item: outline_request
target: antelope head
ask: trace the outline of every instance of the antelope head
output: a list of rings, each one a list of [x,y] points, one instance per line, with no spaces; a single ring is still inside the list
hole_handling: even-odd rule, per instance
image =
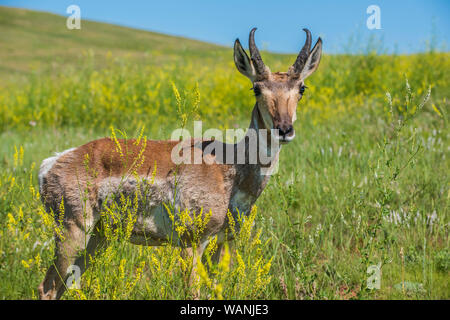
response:
[[[322,40],[319,38],[311,51],[311,32],[307,29],[303,29],[306,33],[306,40],[294,63],[287,72],[278,72],[272,73],[268,67],[264,64],[259,51],[255,44],[254,35],[256,28],[252,28],[249,37],[249,43],[250,59],[240,43],[239,39],[236,39],[234,46],[234,58],[235,64],[240,73],[249,78],[252,82],[258,110],[263,121],[265,128],[270,132],[272,129],[277,140],[282,143],[287,143],[293,140],[295,136],[293,124],[296,119],[296,111],[298,102],[302,97],[306,87],[303,81],[316,70],[320,61],[322,49]]]

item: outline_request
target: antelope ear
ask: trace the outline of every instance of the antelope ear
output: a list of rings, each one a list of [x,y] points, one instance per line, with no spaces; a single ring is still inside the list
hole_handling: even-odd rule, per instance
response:
[[[255,80],[256,76],[256,72],[247,54],[240,43],[239,39],[236,39],[235,43],[234,44],[234,61],[238,71],[247,77],[253,82]]]
[[[300,78],[304,80],[305,79],[313,73],[315,72],[319,64],[321,58],[322,50],[322,41],[320,37],[319,38],[311,52],[308,57],[305,63],[305,65],[302,71],[301,70]]]

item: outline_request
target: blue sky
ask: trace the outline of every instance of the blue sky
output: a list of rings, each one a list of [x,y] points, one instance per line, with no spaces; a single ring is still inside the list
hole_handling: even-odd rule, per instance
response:
[[[370,37],[382,40],[383,46],[388,52],[407,53],[422,51],[426,48],[426,41],[433,39],[441,50],[443,46],[447,52],[450,41],[450,0],[423,1],[411,0],[317,0],[305,1],[225,0],[221,1],[207,0],[176,1],[172,0],[156,1],[145,1],[129,0],[125,1],[83,0],[0,0],[0,5],[19,7],[51,12],[67,16],[66,9],[69,5],[76,4],[81,8],[81,18],[116,24],[202,40],[232,47],[234,39],[238,37],[246,44],[249,30],[254,26],[258,27],[256,38],[258,45],[270,51],[288,53],[298,52],[304,40],[303,27],[308,27],[312,32],[315,40],[320,35],[324,41],[324,50],[329,53],[344,52],[355,52],[364,49]],[[367,7],[374,4],[381,8],[381,30],[369,30],[366,25],[366,21],[369,16],[366,12]]]

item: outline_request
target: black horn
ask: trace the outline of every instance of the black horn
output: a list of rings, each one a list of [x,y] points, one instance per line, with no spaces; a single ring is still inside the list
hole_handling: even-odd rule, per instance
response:
[[[299,53],[293,65],[293,69],[294,73],[299,74],[302,70],[304,67],[310,53],[312,40],[311,33],[307,28],[302,29],[306,32],[306,39],[305,43],[303,47]]]
[[[263,76],[267,74],[267,70],[265,65],[262,59],[259,51],[257,47],[256,46],[254,38],[254,34],[257,28],[253,28],[250,33],[249,38],[249,43],[250,57],[256,72],[258,75]]]

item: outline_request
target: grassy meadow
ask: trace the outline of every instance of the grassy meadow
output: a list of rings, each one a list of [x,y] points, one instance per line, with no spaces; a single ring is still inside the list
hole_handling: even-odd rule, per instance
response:
[[[270,181],[235,241],[227,246],[220,263],[206,272],[207,260],[199,268],[200,278],[194,291],[184,282],[184,272],[189,265],[178,249],[170,246],[146,247],[127,244],[127,229],[109,235],[111,244],[94,259],[93,265],[82,278],[80,288],[67,291],[64,299],[368,299],[450,299],[449,198],[449,143],[450,54],[433,51],[410,55],[382,55],[369,51],[356,55],[330,55],[325,53],[317,72],[305,81],[308,88],[299,104],[295,140],[281,150],[279,170]],[[58,227],[53,216],[45,212],[39,198],[37,174],[41,161],[55,153],[113,133],[118,136],[139,137],[141,130],[147,139],[169,139],[172,131],[185,121],[189,129],[194,120],[203,120],[203,128],[247,128],[254,103],[250,82],[235,69],[231,49],[202,42],[82,20],[82,30],[66,30],[64,17],[39,12],[0,7],[0,299],[36,299],[37,288],[53,258],[53,236]],[[272,71],[286,71],[296,56],[262,52],[263,59]],[[368,289],[367,282],[372,275],[367,269],[375,265],[381,266],[380,289]],[[132,203],[117,209],[132,213]],[[213,240],[208,252],[215,251]]]

